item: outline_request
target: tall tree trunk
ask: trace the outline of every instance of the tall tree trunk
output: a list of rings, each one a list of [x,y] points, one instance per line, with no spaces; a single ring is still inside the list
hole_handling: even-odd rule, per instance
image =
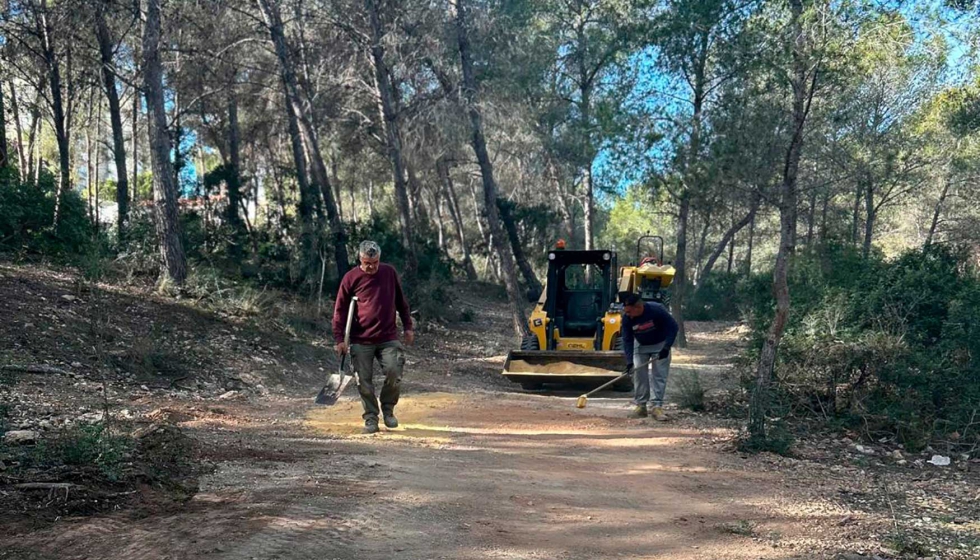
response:
[[[121,246],[125,244],[129,215],[129,187],[124,134],[123,130],[120,99],[116,86],[116,77],[114,69],[114,42],[105,20],[104,10],[107,2],[102,1],[96,11],[96,36],[99,46],[102,79],[104,92],[108,103],[113,140],[113,154],[115,163],[117,182],[116,191],[117,215],[117,226],[118,238]]]
[[[358,217],[356,204],[355,199],[355,190],[354,181],[348,180],[347,182],[349,198],[350,210],[350,218],[351,222],[356,224],[358,221]]]
[[[700,283],[703,274],[702,269],[704,250],[706,245],[708,232],[710,228],[711,220],[711,213],[710,211],[705,214],[705,220],[698,240],[698,244],[696,254],[696,267],[695,274],[696,284]],[[697,290],[697,286],[695,286],[695,293]]]
[[[811,190],[808,202],[807,233],[806,232],[805,244],[808,251],[811,247],[813,242],[815,229],[817,194],[815,189]]]
[[[945,201],[952,183],[952,172],[947,172],[942,191],[936,204],[928,233],[924,244],[924,248],[930,247],[933,241],[940,219]]]
[[[22,181],[27,179],[29,171],[27,161],[27,153],[25,152],[24,139],[16,90],[13,79],[9,80],[10,96],[10,105],[14,122],[14,128],[17,142],[16,146],[18,158],[18,167],[20,176]]]
[[[139,132],[140,92],[136,89],[134,84],[132,114],[131,148],[133,165],[132,168],[132,200],[139,202],[139,174],[138,145]]]
[[[148,111],[148,136],[150,142],[157,229],[164,266],[164,274],[174,283],[179,286],[184,283],[187,273],[185,254],[181,241],[178,216],[178,195],[170,160],[171,146],[167,126],[163,85],[163,71],[159,48],[161,33],[161,13],[160,0],[147,0],[147,13],[142,43],[143,59],[144,93]]]
[[[701,287],[713,268],[717,260],[726,247],[730,245],[731,247],[729,259],[729,273],[731,270],[731,262],[733,258],[734,236],[746,226],[754,221],[761,199],[760,194],[754,193],[749,210],[745,216],[740,220],[732,225],[725,233],[708,258],[704,266],[701,276],[701,280],[695,291]]]
[[[829,191],[825,191],[822,199],[821,218],[821,224],[819,232],[819,238],[820,242],[825,243],[827,239],[828,231],[828,213],[830,194],[829,196]]]
[[[60,221],[61,200],[65,193],[71,189],[71,175],[70,142],[67,114],[65,110],[60,63],[57,55],[53,36],[54,32],[47,14],[47,6],[48,0],[42,0],[39,6],[39,34],[42,44],[42,54],[44,58],[48,81],[52,113],[59,156],[60,177],[55,197],[55,204],[53,220],[56,228]]]
[[[776,299],[776,313],[763,344],[750,404],[749,434],[755,442],[764,445],[768,438],[766,420],[769,409],[769,395],[775,367],[777,351],[790,314],[790,297],[788,278],[791,259],[795,251],[797,201],[797,179],[804,138],[804,131],[817,76],[815,68],[812,81],[808,79],[808,65],[804,51],[808,44],[800,22],[803,10],[802,0],[790,0],[792,14],[789,36],[794,37],[792,79],[793,101],[792,118],[794,132],[786,153],[780,196],[780,242],[773,273],[773,288]]]
[[[0,82],[0,170],[10,165],[10,161],[8,147],[8,143],[6,135],[6,118],[4,96],[2,82]]]
[[[512,203],[504,199],[498,199],[498,208],[501,219],[505,227],[516,262],[528,288],[535,292],[540,292],[542,288],[540,281],[537,278],[526,256],[513,215]]]
[[[547,154],[547,172],[549,181],[552,185],[559,212],[562,217],[562,221],[565,239],[571,247],[574,243],[574,214],[568,202],[566,194],[562,188],[557,167],[552,157]]]
[[[349,263],[347,258],[346,237],[341,224],[314,129],[300,97],[294,66],[286,39],[279,6],[277,0],[257,0],[268,27],[278,60],[286,99],[288,123],[301,194],[300,213],[303,222],[302,249],[307,267],[312,267],[319,258],[313,246],[313,213],[317,195],[310,185],[307,177],[304,150],[308,151],[311,157],[313,175],[320,187],[333,240],[334,253],[338,274],[341,278],[348,271]]]
[[[227,179],[226,183],[227,193],[226,219],[232,231],[230,254],[234,260],[240,258],[244,255],[244,248],[248,237],[246,226],[239,212],[242,204],[242,191],[240,141],[240,127],[238,111],[237,93],[233,82],[228,87],[228,150],[229,158]]]
[[[863,259],[868,259],[872,248],[873,234],[877,211],[874,201],[874,181],[869,177],[865,190],[865,206],[866,210],[864,234],[864,238],[862,250]]]
[[[751,275],[751,271],[755,232],[755,216],[753,216],[749,224],[749,230],[745,258],[743,267],[744,267],[746,275]]]
[[[699,158],[701,150],[701,135],[703,106],[705,95],[705,75],[702,63],[695,77],[693,89],[693,103],[692,126],[689,144],[689,152],[683,161],[685,178],[680,195],[677,228],[677,244],[674,264],[676,273],[673,284],[671,312],[678,324],[676,343],[680,348],[685,348],[687,344],[684,311],[688,281],[687,254],[688,234],[692,195],[699,179],[694,176],[692,171]]]
[[[686,282],[687,268],[686,263],[689,219],[691,207],[690,193],[685,190],[681,195],[680,199],[676,234],[677,238],[676,251],[674,262],[675,276],[671,297],[671,312],[678,325],[678,332],[675,340],[678,347],[685,348],[687,344],[683,309],[686,299],[687,280]]]
[[[431,195],[433,208],[435,212],[436,216],[435,222],[437,227],[437,245],[440,251],[445,254],[447,253],[447,249],[445,235],[444,214],[443,209],[443,202],[441,193],[441,189],[435,188],[437,189],[432,189]]]
[[[524,311],[523,298],[520,293],[517,268],[513,254],[507,246],[501,226],[497,205],[498,191],[493,172],[492,164],[487,148],[483,129],[482,116],[479,110],[477,88],[468,32],[465,0],[455,0],[457,42],[460,55],[463,80],[463,97],[471,126],[473,148],[479,163],[483,183],[484,203],[488,224],[492,234],[494,248],[501,262],[501,270],[512,311],[515,332],[519,338],[527,332],[527,323]]]
[[[85,130],[86,171],[86,194],[89,218],[90,222],[94,222],[95,218],[94,212],[93,193],[93,160],[92,156],[91,127],[91,110],[92,106],[90,103],[89,120],[89,125]]]
[[[407,175],[402,147],[398,116],[395,105],[395,94],[393,90],[390,73],[384,59],[385,52],[383,44],[384,32],[378,0],[365,0],[371,27],[371,53],[374,69],[375,83],[378,95],[379,111],[384,127],[387,152],[393,175],[395,194],[395,200],[401,235],[401,240],[406,252],[407,276],[413,276],[417,269],[417,262],[411,204],[408,193]]]
[[[861,202],[864,195],[864,185],[859,179],[855,193],[853,208],[852,228],[851,235],[851,242],[856,246],[859,242],[859,233],[860,211]]]
[[[456,232],[463,258],[463,265],[467,275],[467,280],[474,281],[477,279],[477,273],[472,260],[469,246],[466,239],[464,224],[459,207],[458,200],[449,170],[449,161],[445,158],[439,158],[436,163],[437,169],[437,173],[441,179],[448,203],[449,210]]]
[[[367,200],[369,215],[369,219],[373,219],[375,215],[374,198],[374,181],[370,179],[368,181],[368,200]]]
[[[30,126],[28,136],[28,147],[27,151],[28,163],[27,179],[32,180],[36,187],[39,183],[40,157],[39,141],[41,124],[40,113],[40,105],[42,98],[42,91],[44,87],[44,79],[43,75],[39,79],[36,88],[34,102],[31,106],[30,111]]]

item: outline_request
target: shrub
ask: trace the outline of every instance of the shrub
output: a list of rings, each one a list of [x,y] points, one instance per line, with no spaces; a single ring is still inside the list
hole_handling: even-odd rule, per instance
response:
[[[740,274],[724,272],[713,272],[707,276],[685,304],[685,319],[695,321],[736,320],[740,317],[741,309],[744,305],[738,288],[745,276]]]
[[[870,436],[895,435],[911,449],[920,448],[938,436],[950,436],[964,443],[980,441],[980,434],[971,431],[976,409],[980,409],[980,329],[975,322],[980,313],[980,277],[970,268],[967,253],[943,247],[912,251],[889,263],[878,257],[858,261],[853,250],[827,246],[823,251],[802,255],[791,274],[792,311],[777,363],[778,390],[790,417],[815,416],[832,422],[852,423]],[[770,294],[753,287],[750,320],[757,350],[768,328],[774,305]]]
[[[49,172],[42,172],[38,186],[20,181],[14,169],[8,167],[0,171],[0,250],[27,255],[44,255],[63,258],[84,252],[93,237],[94,229],[87,215],[86,205],[77,192],[71,191],[62,194],[59,223],[57,227],[53,224],[56,187],[55,179]]]

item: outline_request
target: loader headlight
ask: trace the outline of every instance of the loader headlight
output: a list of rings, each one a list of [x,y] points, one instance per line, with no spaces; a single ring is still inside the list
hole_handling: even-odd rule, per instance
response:
[[[556,256],[554,252],[550,252],[548,255],[548,259],[551,260],[553,260],[557,257]]]
[[[603,254],[603,260],[608,261],[611,259],[611,256],[609,252]]]

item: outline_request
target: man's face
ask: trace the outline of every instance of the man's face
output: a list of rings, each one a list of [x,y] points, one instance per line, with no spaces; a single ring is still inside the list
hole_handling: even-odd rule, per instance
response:
[[[641,316],[643,312],[644,306],[642,302],[638,302],[637,304],[633,305],[625,305],[624,310],[630,318],[637,318]]]
[[[379,257],[368,257],[364,255],[360,255],[360,266],[362,270],[366,273],[370,275],[377,273],[379,266],[380,261]]]

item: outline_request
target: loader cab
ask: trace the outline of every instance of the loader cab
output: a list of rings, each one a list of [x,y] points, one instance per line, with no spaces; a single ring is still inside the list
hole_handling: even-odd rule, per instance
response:
[[[523,346],[528,350],[561,350],[580,351],[603,350],[604,329],[604,318],[615,302],[616,287],[614,276],[617,266],[616,253],[608,250],[583,251],[555,249],[548,253],[548,269],[545,287],[532,314],[529,326],[533,334]]]

